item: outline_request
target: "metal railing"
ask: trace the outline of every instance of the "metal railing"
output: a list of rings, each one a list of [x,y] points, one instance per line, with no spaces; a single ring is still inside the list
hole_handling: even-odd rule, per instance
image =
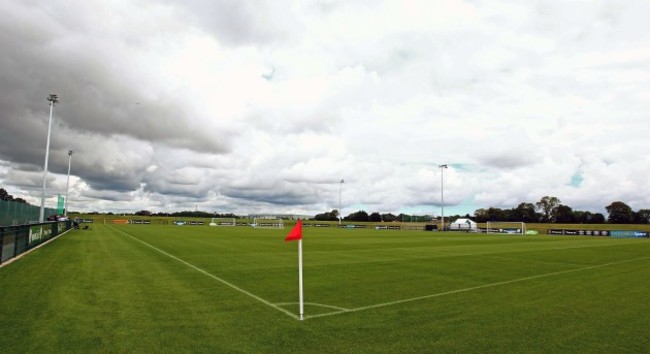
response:
[[[13,226],[0,226],[0,265],[36,247],[44,242],[62,234],[72,228],[72,221],[59,221],[57,222],[51,222],[36,224],[32,224]]]

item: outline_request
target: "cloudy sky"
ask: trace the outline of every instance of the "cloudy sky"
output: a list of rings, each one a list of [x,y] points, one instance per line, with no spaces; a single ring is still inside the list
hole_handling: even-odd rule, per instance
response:
[[[69,151],[73,150],[69,203],[71,210],[115,212],[201,210],[210,212],[315,214],[338,208],[340,192],[344,216],[357,210],[440,215],[441,163],[450,165],[444,172],[445,213],[471,213],[482,207],[512,208],[522,202],[535,202],[547,194],[576,209],[601,212],[613,201],[621,200],[636,210],[650,207],[650,3],[646,0],[533,1],[459,0],[339,0],[182,0],[46,1],[0,0],[0,187],[39,206],[49,112],[47,94],[56,92],[62,101],[54,107],[46,205],[55,208],[57,194],[65,194]]]

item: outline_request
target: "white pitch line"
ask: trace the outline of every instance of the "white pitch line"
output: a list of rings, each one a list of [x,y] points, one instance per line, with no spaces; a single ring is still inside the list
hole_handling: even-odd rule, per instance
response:
[[[306,302],[303,304],[319,307],[329,308],[346,312],[351,310],[349,309],[337,306],[323,304],[317,303]],[[291,302],[289,303],[277,303],[274,305],[283,306],[296,305],[300,303],[296,302]]]
[[[136,241],[161,253],[193,269],[230,287],[235,290],[240,292],[258,301],[283,313],[297,320],[299,320],[298,316],[264,299],[241,288],[198,267],[192,264],[166,252],[121,230],[114,228],[114,229]]]
[[[505,281],[493,283],[472,287],[460,289],[434,294],[427,295],[378,304],[371,305],[345,310],[308,316],[305,316],[304,319],[332,316],[352,312],[356,312],[399,304],[437,297],[487,288],[492,287],[520,282],[546,277],[568,273],[598,268],[613,265],[632,262],[649,259],[650,257],[642,257],[633,259],[626,260],[579,268],[548,273]]]

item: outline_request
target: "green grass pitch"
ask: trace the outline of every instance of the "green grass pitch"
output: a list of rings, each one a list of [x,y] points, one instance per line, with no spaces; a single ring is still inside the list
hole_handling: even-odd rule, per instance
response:
[[[41,352],[173,353],[186,352],[232,353],[488,353],[649,353],[650,293],[650,239],[616,239],[596,237],[486,235],[410,231],[309,228],[303,229],[305,320],[298,320],[298,293],[297,242],[282,242],[289,230],[257,230],[245,227],[130,225],[95,225],[93,230],[76,230],[0,269],[0,352],[14,353]]]

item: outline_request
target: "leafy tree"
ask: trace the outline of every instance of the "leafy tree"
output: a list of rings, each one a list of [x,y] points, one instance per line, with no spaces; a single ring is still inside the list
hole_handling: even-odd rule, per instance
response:
[[[185,210],[187,211],[183,211],[172,213],[171,215],[175,217],[200,217],[205,218],[218,217],[220,216],[213,213],[206,212],[202,211],[198,211],[194,210],[195,211],[189,210]]]
[[[571,223],[575,222],[575,219],[573,209],[568,206],[560,204],[556,207],[554,212],[555,216],[555,222],[560,223]]]
[[[13,200],[13,196],[10,195],[4,188],[0,188],[0,200],[10,201]]]
[[[322,221],[337,221],[338,219],[338,211],[339,210],[335,209],[330,212],[326,212],[321,214],[317,214],[314,218],[315,220]]]
[[[603,214],[601,213],[594,213],[592,219],[591,223],[596,224],[601,224],[605,223],[605,218]]]
[[[361,210],[351,214],[344,218],[344,220],[355,221],[367,222],[369,218],[369,217],[366,211]]]
[[[20,198],[14,198],[13,201],[20,203],[27,204],[27,201],[25,199],[18,197]]]
[[[574,210],[573,215],[574,222],[585,224],[588,224],[593,223],[594,214],[588,211],[575,211]]]
[[[136,212],[135,215],[140,216],[150,216],[151,214],[151,212],[147,210],[143,210]]]
[[[474,218],[476,222],[480,222],[483,223],[487,221],[488,221],[487,216],[487,209],[481,208],[479,209],[477,209],[474,213]]]
[[[474,221],[482,223],[489,221],[511,221],[512,217],[512,209],[508,210],[504,210],[499,208],[489,207],[491,208],[485,209],[486,208],[477,209],[474,214]]]
[[[487,217],[486,221],[510,221],[510,214],[509,212],[499,208],[495,208],[491,207],[487,209],[486,215]]]
[[[650,209],[641,209],[634,213],[634,222],[638,224],[650,224]]]
[[[368,221],[373,222],[381,222],[382,220],[381,216],[378,212],[374,212],[370,214],[368,218]]]
[[[420,222],[425,221],[428,219],[426,218],[431,219],[431,217],[426,217],[401,213],[399,215],[395,217],[394,221],[409,222]],[[382,217],[383,217],[383,221],[390,221],[389,219],[391,214],[383,214]],[[388,219],[383,216],[388,215]]]
[[[631,208],[626,204],[620,201],[615,201],[609,205],[605,207],[605,208],[609,215],[608,217],[608,221],[613,224],[627,224],[632,223],[633,219],[633,212]]]
[[[391,213],[386,213],[388,214],[382,214],[381,217],[383,221],[388,222],[392,222],[397,220],[397,217]]]
[[[489,221],[521,221],[529,223],[534,222],[552,222],[554,221],[568,223],[578,223],[601,224],[605,222],[605,218],[603,214],[599,213],[593,213],[586,211],[575,211],[567,205],[562,205],[558,198],[545,196],[539,202],[534,204],[525,202],[521,203],[516,207],[511,209],[487,208],[477,209],[474,213],[473,218],[476,222],[483,223]],[[634,220],[638,220],[642,223],[646,214],[648,218],[648,223],[650,223],[650,210],[647,210],[645,214],[641,213],[634,213]]]
[[[27,202],[25,199],[18,197],[19,198],[15,198],[7,192],[4,188],[0,188],[0,200],[10,201],[14,201],[20,203],[27,204]]]
[[[534,204],[530,203],[521,203],[512,211],[511,216],[514,219],[511,221],[520,221],[528,223],[532,222],[536,222],[539,220],[539,216],[536,212]]]
[[[553,222],[555,219],[555,209],[560,205],[561,201],[556,197],[543,196],[540,201],[536,203],[536,208],[542,212],[542,216],[541,222]]]

